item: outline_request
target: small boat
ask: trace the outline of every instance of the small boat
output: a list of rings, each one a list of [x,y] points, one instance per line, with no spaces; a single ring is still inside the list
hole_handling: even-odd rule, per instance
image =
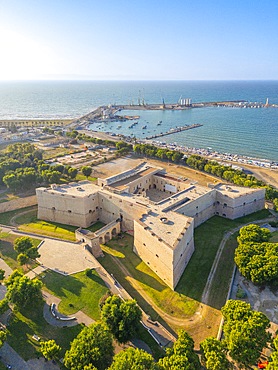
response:
[[[142,127],[143,130],[147,128],[146,124],[145,126]]]

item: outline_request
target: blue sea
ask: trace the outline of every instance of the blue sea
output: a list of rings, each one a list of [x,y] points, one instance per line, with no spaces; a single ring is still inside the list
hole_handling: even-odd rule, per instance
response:
[[[128,81],[35,81],[29,82],[0,82],[0,119],[65,118],[75,118],[88,113],[100,105],[138,103],[138,98],[144,98],[146,103],[162,103],[163,98],[166,103],[175,103],[181,98],[191,98],[193,102],[244,100],[252,102],[265,102],[268,97],[270,104],[278,104],[278,81]],[[128,111],[124,113],[140,115],[139,123],[132,130],[128,128],[130,122],[122,122],[120,129],[117,122],[102,125],[94,124],[91,129],[103,131],[110,131],[127,135],[133,134],[137,137],[143,138],[157,132],[166,131],[177,126],[183,126],[187,124],[200,123],[202,127],[159,138],[165,142],[181,144],[188,147],[205,148],[209,147],[216,151],[278,161],[278,108],[245,109],[212,107],[214,108],[199,108],[182,111]],[[158,121],[162,121],[161,125],[157,125]],[[145,130],[141,128],[147,126]]]

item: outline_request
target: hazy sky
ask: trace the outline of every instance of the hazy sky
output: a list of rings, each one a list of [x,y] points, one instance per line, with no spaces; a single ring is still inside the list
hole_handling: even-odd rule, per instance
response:
[[[19,79],[72,79],[165,80],[170,79],[189,80],[262,79],[278,79],[278,0],[189,0],[71,0],[0,0],[0,80]]]

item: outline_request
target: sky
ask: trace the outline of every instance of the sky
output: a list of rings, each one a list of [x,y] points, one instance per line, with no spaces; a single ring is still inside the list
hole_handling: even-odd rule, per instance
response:
[[[278,80],[278,0],[272,0],[130,0],[0,0],[0,80],[70,80],[75,79],[90,80]]]

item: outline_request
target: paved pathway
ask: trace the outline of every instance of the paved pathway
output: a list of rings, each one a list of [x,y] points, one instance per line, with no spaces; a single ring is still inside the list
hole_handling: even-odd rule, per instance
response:
[[[13,271],[1,257],[0,259],[0,269],[3,269],[5,272],[5,278],[7,278]]]
[[[0,354],[2,363],[6,366],[8,364],[12,366],[12,369],[21,370],[28,370],[30,369],[28,365],[27,364],[17,352],[6,342],[5,342],[3,346],[0,350]]]
[[[44,306],[43,314],[46,321],[51,325],[59,327],[68,327],[75,326],[82,323],[88,326],[94,322],[94,320],[87,315],[81,311],[79,311],[69,316],[59,314],[60,317],[69,317],[73,316],[77,319],[76,320],[64,321],[59,320],[54,317],[53,316],[50,311],[50,307],[53,302],[57,308],[59,304],[61,300],[61,299],[45,291],[43,291],[43,296],[46,302]]]

